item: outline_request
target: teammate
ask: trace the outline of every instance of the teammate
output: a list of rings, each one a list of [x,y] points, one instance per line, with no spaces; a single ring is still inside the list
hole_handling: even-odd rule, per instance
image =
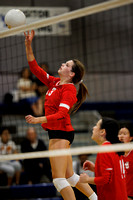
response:
[[[129,150],[131,151],[126,151],[123,157],[124,163],[125,163],[126,175],[126,184],[127,190],[128,200],[132,200],[133,198],[133,150]],[[132,141],[133,139],[133,129],[132,125],[125,125],[124,127],[119,130],[118,137],[120,141],[124,143],[128,143]]]
[[[81,174],[80,177],[80,182],[84,183],[95,184],[96,184],[97,190],[98,200],[127,200],[126,184],[125,179],[125,171],[123,159],[119,155],[122,153],[118,153],[113,152],[109,153],[98,153],[97,156],[95,166],[93,163],[89,161],[85,161],[84,165],[83,163],[83,168],[86,170],[91,170],[95,171],[95,177],[90,177],[86,174]],[[118,137],[118,133],[119,127],[116,121],[110,118],[103,118],[97,122],[96,126],[94,126],[93,130],[92,139],[99,145],[110,145],[119,142]]]
[[[62,64],[58,71],[59,77],[61,78],[56,78],[46,73],[43,69],[39,67],[35,59],[32,49],[31,44],[34,36],[34,32],[32,29],[31,33],[25,33],[25,42],[27,59],[32,73],[38,77],[40,81],[47,85],[49,89],[46,95],[45,100],[45,116],[39,117],[34,117],[30,115],[26,116],[26,121],[33,124],[42,123],[42,127],[46,130],[48,130],[49,140],[50,138],[49,145],[49,150],[62,149],[68,149],[73,141],[74,137],[74,130],[71,124],[70,117],[70,113],[75,112],[80,106],[85,99],[88,92],[86,87],[81,81],[84,74],[84,67],[82,63],[76,59],[67,61],[67,62]],[[65,200],[76,200],[75,196],[71,186],[74,186],[84,193],[89,199],[94,200],[98,199],[96,195],[88,184],[79,183],[79,175],[75,174],[72,167],[72,156],[61,156],[59,157],[51,157],[50,160],[52,171],[53,182],[55,186]],[[78,93],[77,92],[74,84],[78,84],[76,83],[80,83]]]

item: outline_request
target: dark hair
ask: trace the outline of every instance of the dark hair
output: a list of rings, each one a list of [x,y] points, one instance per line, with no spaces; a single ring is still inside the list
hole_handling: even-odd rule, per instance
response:
[[[86,86],[82,81],[79,85],[78,91],[77,94],[77,101],[76,103],[71,110],[70,113],[74,113],[78,110],[81,105],[85,100],[87,95],[89,96],[88,90]],[[76,73],[75,74],[75,75],[72,80],[72,81],[74,84],[78,84],[82,79],[83,77],[85,72],[85,68],[83,64],[78,60],[77,59],[73,59],[74,65],[72,67],[72,72]]]
[[[0,135],[2,135],[4,131],[8,131],[10,134],[10,132],[9,128],[5,127],[2,127],[0,130]]]
[[[23,75],[26,70],[28,70],[29,74],[29,79],[32,79],[32,75],[30,69],[27,67],[23,67],[21,71],[20,76],[21,77],[23,78]]]
[[[123,128],[129,129],[128,130],[129,132],[131,137],[133,137],[133,123],[125,123],[121,125],[120,124],[120,129]]]
[[[118,138],[119,125],[117,121],[114,119],[106,117],[103,117],[102,120],[101,125],[101,129],[105,129],[106,133],[106,139],[112,144],[120,143],[119,139]],[[119,156],[124,154],[124,152],[116,152]]]

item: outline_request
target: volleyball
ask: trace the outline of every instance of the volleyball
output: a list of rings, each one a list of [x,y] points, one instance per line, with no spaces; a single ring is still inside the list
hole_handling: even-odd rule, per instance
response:
[[[10,28],[17,27],[25,24],[26,23],[26,19],[25,15],[21,10],[17,9],[12,9],[8,11],[5,16],[5,22],[9,29]]]

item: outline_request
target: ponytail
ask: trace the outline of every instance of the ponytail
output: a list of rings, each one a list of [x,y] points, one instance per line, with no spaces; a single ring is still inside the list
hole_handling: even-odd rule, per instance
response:
[[[81,105],[85,100],[88,94],[89,97],[89,95],[88,90],[85,84],[84,83],[80,83],[79,86],[79,88],[77,94],[77,100],[76,105],[75,103],[70,113],[72,114],[76,113],[76,112],[79,108]]]
[[[87,95],[89,96],[88,90],[85,84],[83,83],[82,79],[84,75],[85,71],[85,67],[84,66],[79,60],[75,59],[73,59],[74,64],[72,68],[72,70],[75,74],[75,76],[73,78],[72,82],[75,84],[79,84],[79,87],[77,93],[77,101],[75,105],[74,105],[70,111],[70,114],[72,114],[76,112],[84,101],[85,101]]]

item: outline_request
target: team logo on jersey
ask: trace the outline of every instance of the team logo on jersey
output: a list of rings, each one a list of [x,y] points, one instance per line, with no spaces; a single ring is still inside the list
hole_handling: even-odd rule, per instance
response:
[[[48,90],[46,94],[46,95],[51,96],[52,94],[56,89],[55,87],[53,88],[51,89],[53,90]]]
[[[129,169],[129,162],[126,162],[125,164],[125,168],[128,169]]]

